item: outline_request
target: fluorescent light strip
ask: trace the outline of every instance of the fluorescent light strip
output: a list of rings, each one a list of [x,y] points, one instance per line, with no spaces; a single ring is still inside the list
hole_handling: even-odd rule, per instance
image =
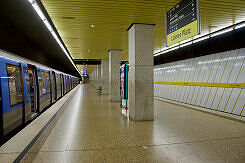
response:
[[[51,33],[53,30],[47,19],[46,19],[43,21],[46,26]]]
[[[32,3],[32,5],[39,16],[42,20],[45,20],[46,19],[44,15],[40,9],[37,3],[33,2],[35,3]]]
[[[193,43],[196,43],[207,39],[211,37],[209,35],[207,36],[201,37],[193,41]]]
[[[191,42],[188,42],[180,45],[180,48],[187,46],[192,44],[192,40]]]
[[[198,62],[198,64],[206,64],[220,62],[229,60],[233,60],[244,59],[245,57],[245,56],[240,56],[236,57],[232,57],[221,59],[217,59],[209,61]]]
[[[62,49],[66,55],[69,59],[71,63],[72,63],[75,68],[79,73],[81,76],[81,74],[77,67],[74,63],[71,57],[63,45],[61,41],[57,35],[54,31],[52,27],[41,10],[38,5],[36,1],[34,0],[28,0],[32,5],[32,6],[37,13],[48,29],[51,33],[54,38]]]
[[[235,25],[235,29],[237,29],[245,27],[245,23],[241,23],[243,24],[240,24],[236,26]]]
[[[211,34],[211,37],[214,37],[225,33],[229,32],[233,30],[233,28],[227,28],[229,29],[222,30],[218,32],[216,32],[213,34]]]
[[[226,28],[217,32],[215,32],[211,34],[209,34],[193,40],[189,39],[185,40],[181,42],[180,43],[179,47],[178,44],[175,44],[169,47],[166,47],[163,51],[155,53],[154,56],[158,56],[177,49],[180,47],[180,48],[193,44],[191,43],[195,43],[211,38],[209,37],[214,37],[231,31],[235,29],[237,29],[245,27],[245,22],[241,23],[237,23],[239,24],[233,26],[229,28]]]
[[[153,70],[162,70],[175,68],[184,67],[186,65],[183,64],[181,65],[169,66],[170,67],[157,68]]]

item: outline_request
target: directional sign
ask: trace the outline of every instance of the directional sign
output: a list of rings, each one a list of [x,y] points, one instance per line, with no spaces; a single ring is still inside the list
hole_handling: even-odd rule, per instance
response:
[[[167,30],[167,46],[170,46],[174,44],[184,40],[195,36],[200,33],[200,4],[199,0],[183,0],[167,12],[166,16],[167,16],[166,22]]]

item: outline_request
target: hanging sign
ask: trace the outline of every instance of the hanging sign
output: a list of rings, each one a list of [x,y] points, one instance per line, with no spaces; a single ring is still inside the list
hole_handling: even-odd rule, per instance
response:
[[[199,0],[183,0],[167,12],[166,17],[167,17],[166,22],[167,46],[170,46],[179,42],[195,36],[199,34],[200,34],[200,4]]]

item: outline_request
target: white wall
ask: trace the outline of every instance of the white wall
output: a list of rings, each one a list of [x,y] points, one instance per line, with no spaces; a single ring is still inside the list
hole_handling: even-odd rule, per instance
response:
[[[193,82],[216,83],[244,83],[245,86],[245,49],[236,49],[238,50],[229,51],[205,56],[201,57],[184,60],[160,65],[154,67],[154,82]],[[161,84],[154,84],[155,96],[167,99],[201,107],[229,113],[237,115],[245,116],[245,109],[243,110],[245,102],[245,89],[237,88],[210,87],[198,86],[173,85]]]

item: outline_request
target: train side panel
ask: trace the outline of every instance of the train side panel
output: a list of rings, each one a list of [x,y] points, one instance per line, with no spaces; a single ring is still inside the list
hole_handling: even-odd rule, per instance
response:
[[[40,107],[40,111],[41,113],[44,109],[45,108],[51,104],[51,89],[50,76],[50,72],[46,70],[38,68],[38,75],[39,89]]]
[[[13,61],[5,59],[0,59],[1,61],[0,67],[1,71],[0,73],[1,75],[1,92],[2,118],[2,125],[3,135],[5,135],[14,129],[22,124],[23,120],[24,97],[23,92],[24,92],[23,87],[23,82],[21,72],[21,67],[20,63]]]
[[[22,71],[23,72],[22,75],[23,82],[24,96],[24,113],[23,113],[25,117],[24,118],[24,122],[29,122],[27,121],[31,120],[31,102],[30,85],[30,78],[29,76],[27,64],[21,63],[22,67],[21,65]]]
[[[57,97],[58,99],[62,97],[62,86],[61,75],[59,74],[56,75],[57,91]]]

